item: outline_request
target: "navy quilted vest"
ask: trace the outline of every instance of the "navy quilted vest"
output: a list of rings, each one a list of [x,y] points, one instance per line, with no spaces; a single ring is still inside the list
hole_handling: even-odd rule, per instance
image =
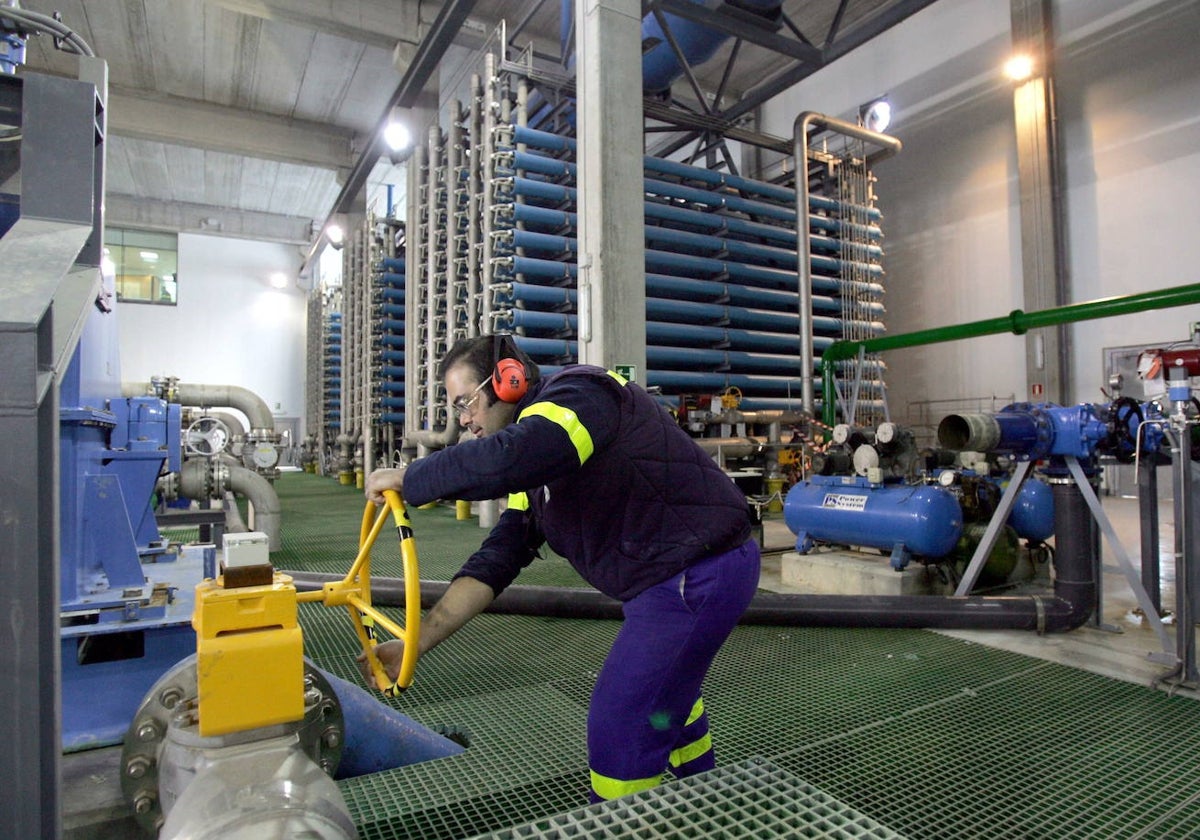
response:
[[[682,430],[668,412],[638,385],[622,385],[597,366],[572,366],[547,378],[590,376],[621,392],[620,429],[613,443],[594,452],[578,473],[528,492],[530,507],[550,547],[569,561],[590,584],[606,594],[624,601],[673,576],[700,559],[737,547],[750,538],[751,528],[745,496],[711,458]]]

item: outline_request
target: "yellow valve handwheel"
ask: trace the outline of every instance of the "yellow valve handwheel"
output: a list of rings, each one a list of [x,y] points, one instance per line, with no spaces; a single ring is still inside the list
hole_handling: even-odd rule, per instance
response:
[[[328,606],[346,606],[377,687],[387,696],[394,696],[411,685],[419,652],[421,608],[418,564],[411,521],[398,492],[386,489],[383,493],[386,504],[378,509],[374,503],[368,501],[364,511],[360,532],[358,553],[344,580],[325,584],[321,590],[297,594],[300,602],[321,602]],[[405,584],[405,626],[401,627],[371,604],[370,573],[371,550],[390,513],[399,537]],[[404,651],[397,679],[392,682],[375,652],[376,640],[375,627],[377,623],[404,643]]]

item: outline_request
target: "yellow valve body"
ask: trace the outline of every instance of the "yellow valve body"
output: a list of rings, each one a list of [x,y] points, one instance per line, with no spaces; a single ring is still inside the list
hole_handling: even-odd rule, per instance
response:
[[[204,738],[300,720],[304,715],[304,670],[302,633],[298,624],[296,591],[289,576],[275,573],[273,584],[224,589],[221,578],[201,582],[196,589],[196,605],[192,622],[197,635],[197,666],[199,733]]]

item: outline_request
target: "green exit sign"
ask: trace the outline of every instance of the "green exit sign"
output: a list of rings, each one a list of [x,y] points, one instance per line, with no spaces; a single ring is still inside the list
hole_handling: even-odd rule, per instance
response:
[[[627,364],[616,364],[614,367],[614,371],[628,381],[633,382],[637,381],[637,377],[636,373],[637,369],[635,365]]]

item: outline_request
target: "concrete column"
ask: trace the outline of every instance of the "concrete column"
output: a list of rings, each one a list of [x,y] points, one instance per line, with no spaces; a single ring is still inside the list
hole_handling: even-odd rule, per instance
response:
[[[1057,151],[1057,133],[1052,66],[1053,42],[1050,0],[1011,0],[1013,54],[1025,54],[1032,59],[1033,73],[1029,78],[1017,83],[1013,93],[1019,182],[1022,261],[1025,311],[1036,311],[1070,303],[1061,189],[1062,179]],[[1069,406],[1075,401],[1071,392],[1069,326],[1063,325],[1032,330],[1026,337],[1026,362],[1029,399],[1036,402],[1050,401]]]
[[[578,297],[579,361],[611,368],[629,365],[638,380],[645,384],[645,315],[642,98],[641,81],[640,3],[635,0],[575,0],[577,73],[579,258]]]

